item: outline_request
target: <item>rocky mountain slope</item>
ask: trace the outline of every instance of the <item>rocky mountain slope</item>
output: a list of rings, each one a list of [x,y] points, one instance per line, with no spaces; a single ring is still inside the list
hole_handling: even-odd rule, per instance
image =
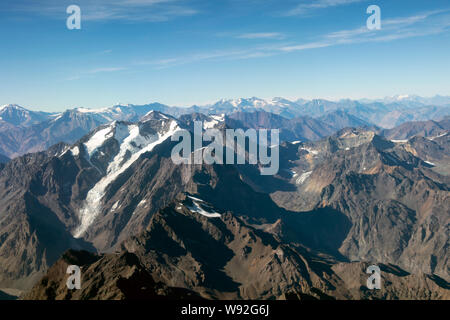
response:
[[[422,275],[411,275],[392,265],[382,265],[383,290],[368,290],[366,286],[368,264],[354,263],[340,263],[324,255],[318,255],[304,247],[282,243],[271,231],[272,227],[255,228],[229,212],[218,213],[213,206],[198,198],[184,194],[166,208],[157,212],[151,219],[148,227],[142,234],[135,236],[124,242],[120,253],[101,256],[88,255],[91,260],[84,263],[68,259],[67,254],[52,267],[44,278],[26,295],[24,299],[99,299],[168,298],[172,299],[201,297],[211,299],[449,299],[449,284],[437,277]],[[69,291],[65,285],[67,276],[64,272],[69,264],[82,265],[82,290]],[[70,255],[81,256],[76,251]]]
[[[276,127],[282,122],[285,126],[281,136],[287,140],[292,138],[304,140],[321,138],[345,127],[376,126],[384,128],[392,128],[405,122],[429,120],[440,120],[450,114],[450,105],[448,97],[435,97],[435,99],[425,99],[418,97],[372,101],[341,100],[336,102],[319,99],[309,101],[300,99],[296,101],[291,101],[281,98],[267,100],[255,98],[223,99],[213,104],[187,107],[171,107],[157,103],[142,105],[116,105],[109,108],[95,109],[78,108],[59,113],[34,112],[15,105],[0,107],[0,154],[13,158],[31,152],[43,151],[54,144],[63,142],[71,144],[99,126],[114,121],[124,121],[135,122],[152,110],[177,117],[200,112],[205,115],[227,115],[239,122],[246,121],[254,122],[255,116],[245,116],[245,113],[257,113],[259,118],[253,126],[265,116],[265,126]]]
[[[337,130],[342,128],[338,126],[339,128],[326,122],[308,117],[301,117],[289,119],[271,113],[258,111],[256,112],[235,112],[226,117],[225,123],[229,128],[256,129],[280,129],[280,141],[313,141],[318,140],[333,133]]]
[[[168,287],[189,289],[206,298],[247,298],[328,297],[346,298],[367,297],[367,293],[353,291],[352,279],[345,280],[338,263],[363,262],[399,266],[404,272],[392,267],[393,277],[401,275],[402,279],[392,280],[392,291],[384,297],[442,297],[447,294],[430,283],[444,288],[448,279],[449,178],[443,170],[448,164],[448,135],[430,138],[415,137],[406,142],[391,142],[369,128],[345,129],[327,138],[314,142],[283,143],[280,152],[280,172],[274,176],[261,176],[256,165],[175,165],[170,157],[174,144],[169,137],[183,128],[190,129],[194,119],[203,119],[212,127],[227,128],[226,117],[198,115],[176,118],[153,111],[136,123],[116,121],[99,127],[72,145],[58,144],[46,151],[17,158],[0,167],[0,288],[29,289],[67,249],[84,249],[93,252],[130,252],[138,257],[139,263],[156,283],[161,283]],[[266,115],[251,114],[243,118],[249,126],[266,126]],[[128,267],[108,256],[94,268],[107,268],[118,263],[117,275]],[[429,290],[397,287],[405,284],[405,278]],[[52,285],[56,298],[67,297],[62,287]],[[86,279],[93,287],[98,279],[93,275]],[[124,298],[123,291],[114,287],[118,298]],[[99,293],[85,298],[105,297]]]
[[[46,276],[42,278],[36,286],[22,298],[26,300],[106,300],[143,299],[159,300],[170,299],[187,299],[192,300],[201,298],[195,293],[186,289],[169,287],[163,283],[155,282],[151,275],[141,264],[139,260],[134,254],[126,252],[119,254],[111,254],[99,256],[85,251],[70,251],[64,253],[61,259],[50,268]],[[67,269],[69,265],[76,265],[82,267],[82,290],[69,290],[66,285]]]
[[[450,117],[446,117],[440,121],[434,121],[432,120],[426,121],[408,122],[404,123],[397,127],[391,129],[383,130],[380,134],[390,139],[400,140],[409,139],[415,136],[419,136],[429,138],[437,137],[445,134],[446,133],[450,132]]]
[[[27,153],[43,151],[55,144],[62,142],[72,144],[99,126],[114,121],[130,121],[135,122],[151,110],[159,107],[158,103],[140,108],[129,106],[120,106],[99,110],[90,110],[80,108],[66,111],[60,114],[47,115],[46,117],[41,117],[39,121],[5,122],[0,122],[0,153],[10,157],[16,157]],[[31,111],[25,111],[31,113]]]
[[[13,104],[8,105],[0,106],[0,125],[6,124],[10,124],[16,126],[26,127],[43,122],[52,118],[55,114],[44,112],[39,112],[28,110],[20,106]]]
[[[347,129],[331,137],[316,143],[306,143],[288,147],[296,151],[286,164],[291,173],[290,177],[284,178],[291,184],[296,186],[294,190],[272,192],[271,196],[278,205],[297,214],[291,214],[287,220],[290,227],[298,230],[288,233],[305,244],[317,249],[352,260],[365,261],[370,260],[396,264],[409,271],[417,271],[437,274],[449,280],[448,257],[448,231],[450,220],[448,203],[450,202],[449,177],[438,173],[407,144],[390,142],[370,131]],[[321,214],[307,213],[319,210]],[[443,158],[449,155],[442,150]]]
[[[193,167],[186,165],[179,166],[174,164],[170,157],[174,143],[169,139],[180,127],[176,119],[156,113],[138,123],[116,122],[110,125],[102,126],[71,146],[59,144],[45,152],[32,154],[12,160],[0,172],[0,189],[2,209],[0,216],[0,257],[4,257],[0,269],[0,286],[24,288],[35,280],[35,276],[39,277],[41,271],[54,263],[61,253],[68,248],[84,248],[95,250],[89,243],[99,250],[108,251],[131,235],[144,229],[153,213],[171,202],[179,192],[200,189],[220,206],[228,206],[231,201],[235,207],[245,208],[250,216],[270,218],[275,205],[267,205],[268,197],[263,198],[239,179],[239,172],[232,167],[198,165]],[[233,192],[224,192],[232,186]],[[236,200],[237,195],[245,198]]]

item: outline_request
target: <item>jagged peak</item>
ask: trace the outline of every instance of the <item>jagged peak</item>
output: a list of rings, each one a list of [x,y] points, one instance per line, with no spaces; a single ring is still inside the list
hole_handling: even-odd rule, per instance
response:
[[[176,120],[173,117],[160,112],[155,110],[152,110],[146,114],[141,118],[141,122],[146,122],[152,120]]]
[[[16,109],[29,111],[27,109],[17,104],[6,104],[1,106],[0,107],[0,111],[6,109]]]

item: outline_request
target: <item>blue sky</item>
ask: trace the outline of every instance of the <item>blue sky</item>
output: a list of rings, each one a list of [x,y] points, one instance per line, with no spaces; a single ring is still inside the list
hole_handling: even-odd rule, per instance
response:
[[[96,108],[121,103],[143,104],[156,101],[171,105],[203,104],[223,98],[253,97],[320,98],[374,98],[400,94],[417,94],[425,96],[450,94],[450,4],[448,0],[390,0],[384,1],[342,0],[50,0],[2,0],[0,4],[0,104],[16,103],[32,109],[55,111],[76,107]],[[66,7],[72,4],[79,5],[82,13],[82,30],[66,29]],[[367,7],[373,3],[381,7],[382,29],[377,31],[366,29]]]

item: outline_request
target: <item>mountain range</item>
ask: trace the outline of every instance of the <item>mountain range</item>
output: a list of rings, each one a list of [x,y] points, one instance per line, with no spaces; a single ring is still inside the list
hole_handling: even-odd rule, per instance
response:
[[[44,151],[25,154],[0,165],[0,291],[11,293],[19,290],[23,299],[131,299],[135,298],[256,299],[449,299],[448,237],[450,224],[450,177],[449,118],[438,121],[409,122],[390,129],[383,129],[343,109],[317,104],[318,117],[306,115],[292,117],[246,106],[250,103],[222,101],[213,108],[218,114],[194,112],[175,115],[133,106],[98,111],[70,110],[60,114],[46,114],[47,120],[33,124],[33,115],[26,116],[28,123],[15,126],[26,131],[51,122],[62,131],[52,147],[41,144]],[[281,128],[280,169],[276,176],[260,176],[260,165],[175,165],[171,159],[171,151],[175,143],[169,138],[181,129],[192,130],[193,120],[203,120],[205,128]],[[69,291],[65,286],[65,269],[70,263],[82,266],[84,288],[79,291]],[[365,287],[366,269],[372,263],[380,266],[385,287],[378,292]],[[80,127],[90,131],[71,143],[61,142],[62,132],[81,133]],[[449,110],[444,106],[433,106],[428,110]],[[229,105],[234,108],[241,105],[236,112],[225,112]],[[402,106],[410,112],[418,109]]]
[[[257,98],[239,99],[224,99],[209,105],[185,107],[171,107],[157,103],[142,105],[117,105],[109,108],[95,109],[77,108],[58,113],[52,113],[31,111],[17,105],[5,105],[0,108],[0,161],[7,161],[3,157],[12,158],[34,152],[43,151],[60,142],[71,144],[101,125],[116,121],[137,121],[150,111],[156,111],[176,117],[197,113],[208,115],[225,115],[235,120],[242,120],[242,113],[270,113],[272,117],[279,116],[272,124],[283,123],[289,127],[281,136],[285,139],[300,139],[317,140],[345,127],[374,126],[385,129],[390,129],[406,122],[433,120],[441,120],[450,114],[450,97],[437,96],[432,98],[423,98],[416,96],[399,96],[380,100],[342,100],[334,102],[321,99],[292,101],[281,98],[266,100]]]

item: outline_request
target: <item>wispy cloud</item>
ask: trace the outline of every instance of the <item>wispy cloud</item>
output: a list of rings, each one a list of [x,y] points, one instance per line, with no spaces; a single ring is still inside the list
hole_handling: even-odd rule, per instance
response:
[[[309,0],[307,1],[303,1],[295,7],[286,12],[286,16],[291,16],[302,15],[307,14],[314,10],[340,6],[359,2],[368,1],[366,0]]]
[[[94,1],[88,0],[78,0],[74,3],[81,8],[83,21],[107,21],[116,20],[138,22],[152,22],[165,21],[179,17],[196,15],[198,11],[190,5],[194,1],[188,0],[98,0]],[[21,3],[4,6],[0,5],[0,9],[9,11],[20,12],[43,15],[58,18],[66,14],[65,9],[68,5],[73,4],[73,1],[57,0],[40,0],[39,3],[35,2],[27,3],[26,6]]]
[[[334,46],[338,45],[371,42],[384,42],[436,34],[447,32],[450,24],[450,20],[448,16],[436,16],[448,10],[440,10],[438,11],[432,11],[421,13],[417,15],[390,19],[386,19],[382,21],[382,30],[369,30],[366,26],[348,30],[342,30],[324,35],[319,41],[312,42],[281,47],[280,50],[287,52],[297,51]]]
[[[259,33],[245,33],[237,36],[236,38],[241,39],[284,39],[285,37],[285,35],[281,33],[275,32],[263,32]]]
[[[200,53],[188,54],[181,56],[168,58],[137,62],[136,65],[150,65],[157,69],[161,69],[194,63],[208,61],[218,61],[237,60],[241,60],[266,57],[275,55],[279,53],[278,46],[269,45],[255,47],[238,49],[218,50]]]
[[[126,68],[122,67],[106,67],[104,68],[97,68],[90,70],[85,73],[90,74],[94,74],[103,73],[114,72],[126,70]]]
[[[313,42],[301,44],[284,46],[279,48],[279,50],[284,52],[301,51],[305,50],[321,48],[328,47],[332,45],[332,44],[333,43],[324,41],[322,42]]]
[[[170,5],[164,6],[156,5],[150,9],[148,5],[137,6],[139,5],[125,7],[123,6],[109,6],[92,8],[88,7],[83,12],[83,19],[89,21],[107,21],[118,20],[136,22],[164,22],[179,17],[196,15],[198,11],[192,8],[179,5],[175,5]]]
[[[230,59],[235,60],[239,59],[243,59],[247,56],[253,53],[253,54],[257,53],[253,50],[243,49],[238,49],[234,50],[233,49],[229,50],[220,50],[208,52],[200,53],[165,59],[146,61],[139,62],[138,64],[145,65],[151,65],[158,69],[160,69],[193,63],[197,62],[208,61],[226,60]]]
[[[450,22],[450,15],[442,14],[450,10],[440,10],[420,13],[412,16],[384,19],[382,23],[382,30],[370,30],[365,26],[353,29],[337,31],[325,34],[310,42],[296,43],[284,43],[276,45],[266,45],[241,49],[221,50],[205,53],[201,53],[145,62],[145,64],[152,65],[159,69],[185,64],[211,60],[234,60],[267,57],[286,53],[323,48],[341,45],[346,45],[371,42],[387,42],[409,38],[433,35],[449,32]]]
[[[100,68],[95,68],[79,72],[78,74],[66,78],[66,81],[72,81],[81,79],[87,77],[91,77],[98,74],[107,73],[111,73],[128,70],[127,69],[129,68],[123,67],[98,67]]]

